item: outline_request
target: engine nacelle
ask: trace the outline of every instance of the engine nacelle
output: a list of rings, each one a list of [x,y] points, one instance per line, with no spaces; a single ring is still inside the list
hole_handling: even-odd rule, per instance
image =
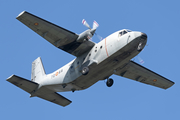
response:
[[[77,39],[77,42],[81,42],[81,43],[85,41],[87,41],[92,38],[92,37],[94,34],[96,30],[97,29],[89,29],[81,33]]]

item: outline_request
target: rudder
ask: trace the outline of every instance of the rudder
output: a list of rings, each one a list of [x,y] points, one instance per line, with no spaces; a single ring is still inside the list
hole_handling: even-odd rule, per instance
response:
[[[43,66],[42,61],[40,57],[37,58],[37,59],[32,62],[32,68],[31,77],[31,81],[38,82],[36,83],[40,82],[40,79],[41,81],[46,74]]]

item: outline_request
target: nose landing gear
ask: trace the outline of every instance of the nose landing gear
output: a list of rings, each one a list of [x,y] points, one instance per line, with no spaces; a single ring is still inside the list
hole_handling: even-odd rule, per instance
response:
[[[110,87],[112,86],[114,82],[113,79],[109,78],[108,78],[106,82],[106,84],[109,88]]]
[[[142,51],[143,47],[142,43],[140,42],[137,48],[137,51],[140,51],[138,52]]]

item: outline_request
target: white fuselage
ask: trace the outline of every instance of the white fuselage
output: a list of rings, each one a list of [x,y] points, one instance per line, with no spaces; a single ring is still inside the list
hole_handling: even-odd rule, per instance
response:
[[[39,84],[48,88],[56,92],[70,91],[81,90],[85,89],[89,87],[98,81],[106,79],[110,76],[115,72],[117,68],[122,67],[125,65],[134,57],[140,52],[136,50],[140,42],[143,46],[144,47],[147,41],[146,39],[141,39],[142,32],[129,32],[121,36],[119,33],[124,30],[122,30],[114,33],[110,35],[95,45],[89,52],[82,55],[73,60],[69,63],[52,73],[45,76],[43,80],[39,81]],[[85,75],[82,75],[81,71],[84,66],[88,66],[90,70],[88,74],[84,76]]]

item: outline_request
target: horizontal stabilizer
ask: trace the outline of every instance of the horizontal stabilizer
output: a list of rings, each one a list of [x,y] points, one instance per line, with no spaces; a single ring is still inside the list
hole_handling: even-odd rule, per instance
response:
[[[65,107],[65,106],[69,105],[72,101],[71,101],[57,93],[51,90],[50,90],[44,86],[38,89],[37,89],[39,85],[39,84],[32,81],[30,81],[28,80],[15,75],[13,75],[7,79],[7,81],[22,89],[27,92],[31,94],[36,90],[35,95],[36,96],[46,100],[54,103]]]
[[[15,85],[20,88],[29,93],[31,93],[37,88],[39,84],[32,81],[30,81],[28,80],[15,75],[13,75],[7,79],[7,81]]]
[[[36,96],[46,100],[54,103],[60,105],[64,107],[70,104],[72,101],[71,101],[59,94],[48,89],[44,87],[42,87],[40,91],[42,92],[38,92],[38,95]]]

